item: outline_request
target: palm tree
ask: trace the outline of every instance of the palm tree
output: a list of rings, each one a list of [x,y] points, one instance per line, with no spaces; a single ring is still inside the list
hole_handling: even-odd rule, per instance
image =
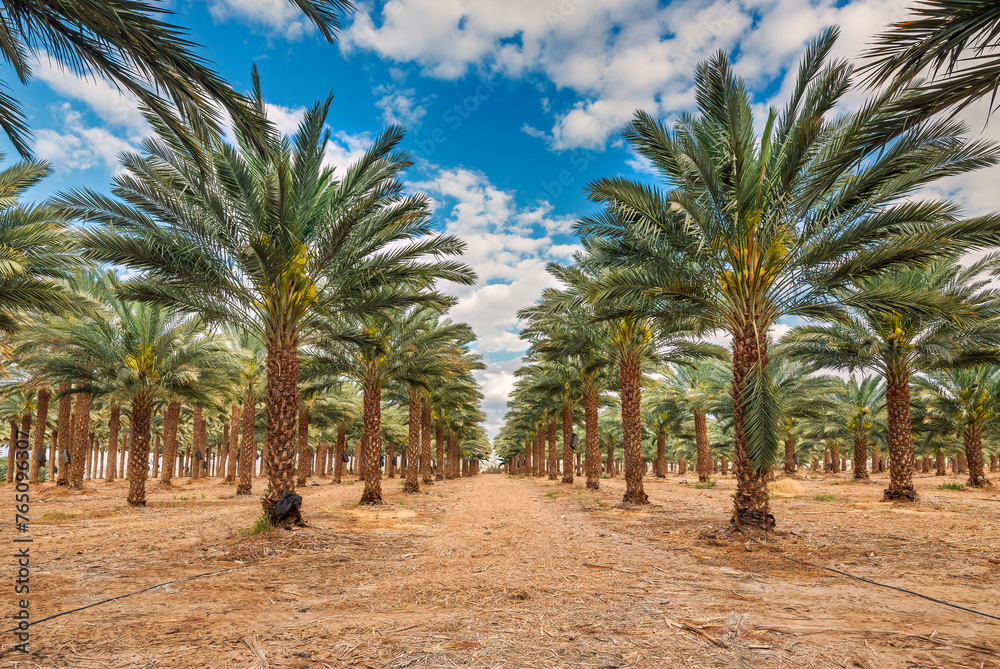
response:
[[[914,453],[909,381],[915,372],[937,367],[964,366],[996,360],[996,314],[995,295],[984,275],[996,262],[990,256],[965,268],[954,257],[936,261],[930,268],[899,271],[892,276],[868,279],[859,285],[859,292],[890,294],[909,294],[937,306],[936,310],[891,311],[852,309],[845,321],[831,325],[802,326],[794,329],[782,340],[790,356],[825,367],[849,371],[868,370],[876,372],[884,379],[890,465],[890,484],[884,496],[887,501],[917,499],[912,480]]]
[[[0,331],[11,332],[25,314],[36,313],[61,314],[76,305],[61,279],[68,279],[70,271],[79,266],[79,260],[73,246],[74,234],[68,226],[66,216],[48,204],[27,205],[18,203],[18,199],[30,188],[38,183],[53,171],[48,163],[37,161],[22,161],[0,171]]]
[[[419,388],[429,388],[432,382],[464,370],[461,347],[466,346],[476,338],[469,325],[440,320],[441,310],[451,303],[438,296],[439,305],[411,307],[390,315],[388,319],[382,317],[361,319],[359,332],[353,339],[355,346],[345,345],[341,338],[321,337],[309,362],[309,376],[322,376],[335,380],[345,376],[360,384],[363,393],[364,451],[360,456],[366,486],[360,503],[368,505],[382,504],[382,497],[378,461],[381,454],[381,418],[382,392],[386,385],[394,381],[400,381]]]
[[[431,235],[429,201],[424,194],[403,195],[399,176],[411,163],[397,148],[403,132],[395,126],[382,133],[367,152],[338,178],[323,162],[330,132],[324,129],[330,98],[308,109],[295,136],[272,138],[266,152],[256,151],[245,134],[237,133],[238,147],[229,146],[217,134],[203,139],[211,163],[209,171],[200,169],[193,154],[179,145],[167,127],[156,126],[158,137],[143,143],[143,153],[124,156],[126,171],[115,179],[115,200],[91,191],[64,194],[60,203],[80,219],[95,223],[84,235],[83,243],[93,258],[138,270],[139,275],[123,284],[126,296],[258,330],[267,347],[266,434],[269,492],[261,504],[269,516],[280,497],[294,490],[295,438],[298,406],[299,346],[322,323],[341,316],[361,317],[438,299],[429,290],[438,279],[471,285],[475,275],[465,266],[444,257],[461,253],[465,245],[453,236]],[[254,106],[263,111],[259,82],[255,82]]]
[[[896,86],[905,85],[928,71],[932,81],[921,83],[917,94],[900,107],[916,119],[926,118],[950,108],[957,111],[988,95],[993,105],[1000,82],[1000,55],[996,54],[997,36],[1000,26],[1000,7],[992,0],[923,0],[911,10],[915,15],[895,24],[878,36],[875,45],[864,54],[872,61],[866,66],[872,86],[888,82]]]
[[[970,369],[952,369],[930,374],[916,381],[918,392],[928,400],[928,413],[946,425],[950,431],[962,437],[969,474],[967,485],[971,487],[988,487],[992,485],[985,475],[983,456],[983,435],[1000,416],[1000,368],[989,364]]]
[[[909,295],[843,291],[865,278],[945,253],[963,245],[994,244],[1000,219],[997,215],[958,222],[956,207],[946,202],[903,199],[935,180],[997,163],[997,147],[986,142],[965,142],[962,123],[944,122],[915,126],[899,134],[890,151],[870,144],[874,126],[892,117],[891,92],[840,118],[830,119],[830,113],[850,87],[852,72],[847,61],[826,62],[838,32],[831,28],[808,47],[785,111],[770,110],[762,135],[757,136],[750,95],[723,53],[698,66],[695,87],[699,110],[696,116],[683,115],[671,130],[641,111],[623,132],[634,149],[651,161],[666,185],[662,188],[617,178],[604,178],[588,186],[591,200],[606,205],[602,213],[583,220],[577,227],[592,260],[607,269],[594,299],[615,299],[627,304],[650,299],[658,311],[694,318],[701,332],[724,331],[732,340],[735,461],[738,483],[732,522],[736,528],[773,526],[766,485],[779,455],[780,418],[769,374],[768,332],[781,316],[834,320],[843,317],[845,308],[862,304],[888,311],[908,311],[920,307]]]
[[[208,403],[220,387],[228,384],[235,367],[226,344],[216,336],[205,333],[202,322],[196,318],[182,319],[159,307],[116,299],[118,280],[110,273],[91,279],[90,291],[108,310],[99,318],[53,318],[25,333],[25,339],[39,352],[29,363],[41,377],[54,383],[65,382],[80,384],[86,397],[108,397],[113,404],[127,404],[130,418],[131,443],[128,468],[129,489],[128,502],[134,506],[145,506],[145,491],[154,403],[167,397],[181,396]]]
[[[63,70],[85,77],[102,76],[136,97],[161,122],[169,125],[181,140],[194,147],[193,135],[177,116],[177,112],[190,123],[215,128],[222,119],[220,110],[224,110],[243,131],[264,147],[268,131],[264,118],[196,55],[184,29],[163,19],[171,13],[151,2],[128,0],[94,0],[23,2],[4,0],[0,5],[0,49],[23,85],[32,77],[31,57],[50,58]],[[350,0],[291,0],[331,43],[340,27],[341,16],[354,8]],[[22,156],[29,157],[30,131],[19,101],[5,94],[0,97],[0,126]]]
[[[849,439],[853,445],[853,476],[855,481],[866,481],[870,478],[867,467],[868,447],[876,439],[880,440],[884,437],[886,409],[884,380],[876,376],[864,377],[859,380],[856,376],[852,375],[842,387],[834,393],[836,406],[830,417],[834,423],[842,427],[845,438]]]

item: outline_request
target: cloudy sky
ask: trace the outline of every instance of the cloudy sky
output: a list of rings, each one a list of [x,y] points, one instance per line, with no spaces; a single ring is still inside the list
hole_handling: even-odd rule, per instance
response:
[[[523,346],[517,337],[516,309],[531,303],[551,281],[544,269],[549,260],[566,261],[577,247],[570,230],[574,220],[592,209],[583,192],[588,181],[606,175],[652,178],[622,143],[617,130],[639,107],[667,119],[692,107],[692,75],[697,61],[721,49],[729,52],[754,93],[761,114],[771,102],[779,104],[804,45],[827,25],[841,25],[842,33],[835,55],[853,59],[882,27],[905,16],[908,0],[402,0],[361,3],[336,46],[326,43],[285,0],[175,0],[165,3],[204,48],[201,53],[239,90],[248,89],[251,64],[257,64],[275,124],[291,132],[305,106],[333,91],[331,162],[346,165],[386,123],[400,123],[408,129],[406,146],[418,159],[408,183],[434,198],[439,227],[468,241],[467,261],[481,276],[477,287],[455,291],[460,300],[453,316],[473,324],[489,368],[481,374],[491,435],[498,428]],[[55,163],[57,174],[35,193],[39,196],[80,185],[106,190],[120,151],[135,145],[149,131],[133,101],[104,82],[78,78],[56,69],[43,57],[36,63],[34,84],[14,89],[29,111],[38,155]],[[975,210],[997,207],[996,170],[946,185],[943,189]],[[1000,135],[979,109],[970,113],[974,131]]]

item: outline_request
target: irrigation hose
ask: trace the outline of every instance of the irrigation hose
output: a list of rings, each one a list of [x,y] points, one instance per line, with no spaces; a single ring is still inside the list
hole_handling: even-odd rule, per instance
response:
[[[929,601],[988,618],[1000,621],[1000,616],[993,615],[939,599],[910,590],[896,586],[885,584],[848,573],[840,570],[790,557],[754,539],[753,542],[761,546],[773,554],[790,561],[835,573],[859,581],[866,583],[916,596]]]
[[[270,538],[268,538],[272,553],[270,557],[260,562],[256,563],[207,572],[160,583],[126,594],[106,599],[74,609],[51,615],[35,621],[28,622],[27,626],[31,626],[63,616],[136,595],[164,586],[237,570],[262,566],[277,557]],[[1,631],[0,634],[4,634],[22,629],[21,626]]]

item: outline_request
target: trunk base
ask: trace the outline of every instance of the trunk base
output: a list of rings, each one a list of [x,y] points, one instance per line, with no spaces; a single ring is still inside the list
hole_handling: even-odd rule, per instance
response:
[[[363,495],[359,503],[361,505],[368,506],[372,506],[381,505],[384,503],[381,495],[370,493],[366,491]]]
[[[758,508],[746,507],[738,507],[734,509],[731,524],[738,531],[743,532],[746,530],[761,530],[765,532],[775,529],[775,520],[773,515],[768,511]]]
[[[965,485],[969,487],[980,488],[992,488],[993,486],[992,482],[984,476],[979,477],[975,481],[971,476],[968,480]]]
[[[415,484],[411,485],[408,481],[404,487],[404,493],[419,493],[419,485]]]
[[[565,476],[561,479],[561,483],[572,484],[573,484],[574,481],[573,476]]]
[[[908,488],[886,489],[883,496],[883,501],[898,501],[913,502],[917,500],[917,495],[915,490],[911,487]]]
[[[623,497],[622,503],[626,505],[644,505],[649,504],[648,496],[644,492],[640,493],[626,493]]]
[[[239,496],[248,496],[252,494],[251,489],[249,488],[243,488],[238,486],[236,493]]]
[[[599,483],[595,481],[596,482],[587,482],[586,484],[586,488],[588,489],[595,490],[599,490]]]
[[[127,500],[128,505],[134,507],[145,508],[147,502],[144,500],[139,501]]]

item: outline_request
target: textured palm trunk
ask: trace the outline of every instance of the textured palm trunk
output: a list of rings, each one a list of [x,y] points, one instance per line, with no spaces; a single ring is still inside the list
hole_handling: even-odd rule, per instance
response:
[[[547,472],[546,439],[546,432],[544,426],[540,426],[536,434],[535,441],[534,459],[536,464],[536,471],[535,476],[540,477],[545,476]]]
[[[869,474],[867,468],[867,451],[868,447],[866,435],[863,434],[854,436],[853,474],[856,481],[865,481],[869,480]]]
[[[601,468],[600,438],[598,424],[598,393],[596,388],[589,387],[585,390],[583,399],[584,407],[584,417],[586,437],[585,465],[586,471],[586,488],[595,490],[599,489],[599,484]]]
[[[839,445],[834,445],[831,450],[832,468],[833,473],[839,473],[841,470],[841,460],[840,456]]]
[[[707,422],[705,414],[700,411],[695,411],[694,415],[697,457],[696,462],[696,471],[701,482],[708,481],[712,472],[712,457],[709,447],[707,431]]]
[[[720,458],[720,474],[724,476],[729,474],[729,463],[725,455]]]
[[[447,445],[445,439],[443,421],[439,419],[434,422],[436,466],[435,475],[435,480],[454,479],[454,474],[448,466],[450,462],[446,463],[447,458]]]
[[[366,385],[363,391],[363,411],[364,435],[360,457],[362,470],[365,477],[365,487],[360,501],[361,505],[378,505],[383,503],[381,484],[381,470],[379,463],[381,452],[381,386],[377,383],[371,383]]]
[[[648,504],[648,497],[643,490],[643,476],[645,472],[645,464],[642,458],[641,416],[640,412],[641,394],[641,371],[639,361],[623,361],[618,372],[621,390],[621,413],[623,429],[623,442],[626,490],[622,501],[627,504]]]
[[[298,432],[297,438],[298,446],[298,458],[297,485],[302,486],[306,484],[310,469],[312,454],[308,440],[308,432],[310,417],[310,412],[308,407],[302,406],[299,411]]]
[[[796,442],[795,438],[790,432],[786,432],[784,440],[784,472],[789,475],[794,475],[797,470],[795,463],[795,446]]]
[[[337,484],[341,483],[344,472],[344,456],[346,452],[347,441],[346,438],[346,427],[343,423],[339,423],[338,426],[337,438],[335,446],[335,451],[334,474],[331,484]]]
[[[394,441],[390,440],[387,449],[386,472],[386,478],[390,479],[395,478],[395,467],[396,449]]]
[[[29,483],[37,484],[39,481],[39,471],[41,464],[42,454],[45,447],[45,433],[48,410],[51,394],[48,389],[42,388],[38,391],[37,400],[37,415],[35,432],[33,435],[33,442],[30,462],[29,467]]]
[[[420,462],[421,478],[424,485],[433,485],[434,481],[434,475],[431,468],[431,409],[429,399],[425,396],[422,403],[421,424],[421,437]]]
[[[193,409],[193,440],[192,463],[192,479],[199,479],[204,476],[207,463],[207,423],[203,416],[203,411],[201,407],[195,406]]]
[[[108,452],[107,455],[106,478],[106,482],[113,482],[118,474],[116,466],[119,444],[119,433],[121,424],[120,419],[120,405],[113,404],[111,410],[109,425]]]
[[[128,465],[128,472],[129,490],[127,498],[128,504],[134,506],[145,506],[146,500],[145,484],[148,475],[152,403],[152,397],[144,393],[132,399],[131,412],[131,429],[132,441],[129,454]]]
[[[687,473],[687,462],[685,457],[681,456],[678,459],[678,475],[683,475]]]
[[[956,473],[960,473],[960,474],[968,472],[968,464],[965,457],[964,453],[960,451],[955,458],[957,466],[956,469]]]
[[[562,412],[563,459],[563,469],[561,482],[571,484],[574,482],[574,474],[573,459],[574,453],[572,441],[573,433],[573,422],[572,407],[568,401],[563,405]]]
[[[419,492],[419,451],[421,440],[422,414],[422,390],[418,387],[412,384],[409,389],[407,457],[404,492],[409,493]]]
[[[58,417],[57,421],[58,441],[57,452],[71,452],[74,432],[72,421],[72,397],[69,393],[72,387],[69,383],[60,385],[59,391],[62,395],[59,402]],[[54,463],[58,468],[56,481],[58,486],[68,486],[70,478],[70,466],[65,466],[58,455]]]
[[[320,440],[317,445],[316,462],[316,476],[320,478],[324,478],[328,476],[329,445],[326,441]]]
[[[9,444],[7,459],[8,464],[5,475],[6,483],[14,483],[14,472],[15,468],[13,465],[16,459],[16,448],[18,425],[16,420],[9,420],[10,431]]]
[[[969,478],[966,484],[971,487],[991,487],[992,485],[985,475],[982,445],[982,427],[977,424],[967,427],[963,434],[963,440],[968,468]]]
[[[236,478],[239,454],[240,406],[234,405],[231,409],[230,420],[228,453],[225,480],[226,483],[233,483]]]
[[[266,360],[267,378],[266,405],[266,457],[269,490],[267,496],[262,499],[262,508],[265,515],[273,517],[275,505],[282,496],[295,490],[295,435],[299,402],[298,396],[299,361],[295,342],[281,346],[269,346]]]
[[[733,339],[733,379],[731,387],[731,395],[733,399],[734,429],[734,472],[737,479],[737,489],[734,498],[734,509],[731,524],[741,530],[745,528],[766,530],[774,526],[774,518],[770,511],[767,484],[771,477],[771,470],[760,471],[755,468],[746,448],[744,401],[743,396],[747,376],[754,365],[760,361],[767,367],[767,342],[764,334],[756,334],[751,330],[745,333],[735,333]]]
[[[463,474],[461,468],[462,458],[460,448],[456,434],[449,430],[446,439],[448,463],[448,467],[452,470],[452,474],[453,478],[460,478]]]
[[[888,419],[888,444],[890,463],[890,483],[883,496],[884,501],[915,501],[917,497],[912,481],[914,458],[911,421],[909,371],[900,370],[887,375],[886,400]]]
[[[613,441],[609,441],[606,453],[606,473],[608,477],[613,478],[616,476],[615,463],[614,456],[615,458],[615,449]]]
[[[86,460],[87,449],[89,445],[89,435],[90,410],[91,398],[87,392],[76,393],[74,410],[73,449],[71,456],[70,479],[70,488],[76,490],[82,489]]]
[[[252,477],[255,463],[257,448],[254,438],[254,432],[256,408],[255,398],[247,397],[241,410],[241,430],[239,451],[237,467],[237,495],[252,495]]]
[[[555,420],[550,420],[547,426],[548,452],[548,462],[547,471],[549,480],[558,480],[558,457],[557,434],[557,426]]]
[[[666,436],[663,432],[658,432],[655,437],[656,451],[656,456],[653,465],[653,473],[658,478],[663,478],[666,476],[667,466],[665,454]]]
[[[163,435],[163,461],[160,478],[160,482],[165,485],[170,485],[176,468],[177,450],[177,433],[181,408],[180,402],[173,401],[168,403],[164,414]]]

